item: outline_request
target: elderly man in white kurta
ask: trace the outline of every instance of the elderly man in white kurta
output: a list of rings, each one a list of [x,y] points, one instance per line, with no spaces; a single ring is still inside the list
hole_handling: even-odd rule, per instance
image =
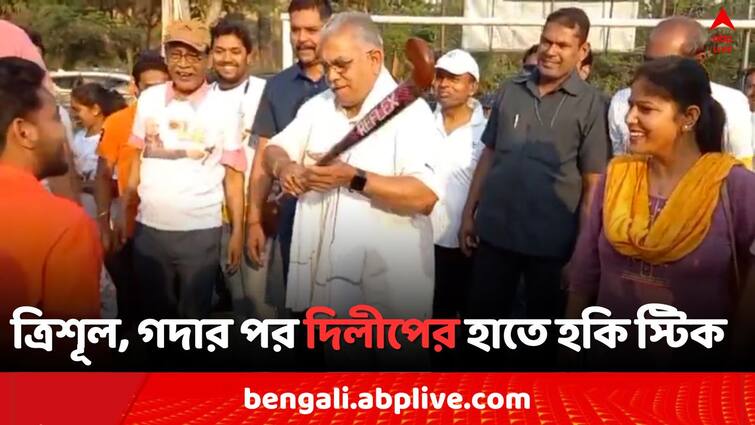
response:
[[[350,307],[362,303],[374,306],[386,317],[408,317],[427,318],[431,315],[434,278],[432,227],[428,215],[440,196],[439,187],[433,168],[433,148],[438,142],[431,111],[423,100],[417,100],[385,125],[343,154],[340,159],[326,166],[314,166],[316,159],[334,145],[374,106],[398,85],[383,66],[382,40],[376,27],[367,14],[348,12],[334,15],[323,29],[320,56],[331,88],[304,104],[291,124],[271,140],[265,152],[265,168],[280,181],[285,191],[299,197],[295,219],[286,302],[288,308],[299,312],[317,304],[333,308],[339,316],[347,315]]]

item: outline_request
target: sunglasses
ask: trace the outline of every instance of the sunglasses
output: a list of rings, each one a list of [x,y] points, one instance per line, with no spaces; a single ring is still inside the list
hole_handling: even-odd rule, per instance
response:
[[[530,73],[535,71],[536,69],[537,71],[537,65],[531,64],[525,64],[527,65],[523,65],[522,69],[526,72]]]

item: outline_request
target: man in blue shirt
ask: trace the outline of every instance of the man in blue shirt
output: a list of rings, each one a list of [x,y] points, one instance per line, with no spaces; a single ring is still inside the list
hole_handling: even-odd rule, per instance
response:
[[[291,38],[298,62],[280,72],[267,82],[252,129],[253,138],[251,143],[255,143],[256,153],[250,179],[248,198],[247,227],[247,247],[250,258],[259,266],[266,263],[264,256],[266,237],[274,235],[264,235],[262,224],[264,207],[271,190],[273,178],[266,173],[262,166],[262,154],[270,138],[284,129],[294,118],[300,106],[308,100],[326,89],[327,85],[322,66],[317,57],[317,50],[320,40],[320,30],[333,12],[329,0],[291,0],[288,10],[291,20]],[[279,206],[279,215],[277,229],[277,240],[280,247],[283,269],[284,283],[287,277],[290,248],[296,202],[295,198],[283,198]]]

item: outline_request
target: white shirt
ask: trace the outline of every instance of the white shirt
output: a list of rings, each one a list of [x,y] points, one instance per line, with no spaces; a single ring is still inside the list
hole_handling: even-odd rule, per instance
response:
[[[341,187],[325,193],[308,192],[299,197],[295,217],[285,306],[299,312],[313,305],[324,305],[333,308],[340,315],[346,315],[351,306],[364,303],[374,306],[386,317],[427,317],[431,314],[434,283],[434,265],[432,228],[429,217],[421,215],[401,216],[380,208],[363,195]],[[341,159],[356,167],[384,176],[411,176],[417,178],[442,199],[442,188],[434,171],[434,151],[441,139],[434,127],[432,112],[424,101],[417,100],[388,122],[342,155]],[[350,131],[356,122],[398,85],[384,68],[356,117],[349,119],[336,104],[334,92],[328,90],[312,98],[301,107],[292,123],[271,139],[270,144],[284,149],[292,160],[309,165],[315,161],[305,159],[305,152],[324,153]]]
[[[94,180],[97,167],[98,157],[96,150],[101,137],[100,133],[89,136],[86,135],[86,130],[80,130],[75,135],[71,144],[72,153],[76,172],[86,180]]]
[[[711,82],[712,97],[722,106],[726,116],[726,123],[724,128],[723,151],[729,153],[739,159],[749,161],[753,156],[753,130],[748,101],[744,94],[734,89],[715,83]],[[629,111],[628,101],[631,94],[631,88],[624,88],[616,93],[612,98],[608,112],[609,128],[609,133],[612,143],[614,156],[627,153],[629,141],[629,131],[625,121],[626,116]]]
[[[440,137],[440,143],[436,148],[438,155],[438,167],[437,171],[440,180],[444,187],[445,198],[436,203],[431,216],[433,228],[435,244],[448,248],[459,248],[458,233],[460,228],[463,209],[466,202],[474,171],[482,151],[483,145],[480,139],[487,122],[485,118],[481,104],[476,99],[470,99],[473,104],[473,111],[469,122],[447,134],[445,130],[444,121],[440,105],[435,110],[435,125]]]
[[[224,198],[223,181],[225,173],[224,164],[240,171],[246,170],[246,158],[240,142],[236,117],[238,113],[237,105],[227,105],[206,84],[187,99],[176,99],[170,82],[149,88],[140,95],[130,143],[140,149],[151,146],[165,149],[175,153],[185,150],[195,152],[212,150],[203,159],[194,159],[187,157],[176,159],[164,159],[143,153],[138,191],[140,199],[137,221],[145,225],[159,230],[184,231],[213,228],[222,226],[221,206]]]
[[[255,152],[254,148],[250,146],[249,141],[252,126],[262,95],[266,81],[260,78],[250,76],[245,83],[242,83],[232,89],[226,90],[220,89],[217,84],[213,84],[212,89],[215,95],[222,104],[237,105],[236,117],[237,119],[238,133],[240,137],[239,143],[243,146],[247,160],[247,167],[245,171],[245,186],[249,181],[249,177]]]

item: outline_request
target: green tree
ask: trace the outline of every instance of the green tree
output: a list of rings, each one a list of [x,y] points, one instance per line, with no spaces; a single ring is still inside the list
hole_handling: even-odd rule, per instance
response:
[[[139,29],[117,15],[99,10],[88,5],[86,1],[69,0],[65,1],[28,0],[28,1],[8,3],[0,12],[18,24],[41,33],[47,53],[46,61],[51,68],[61,67],[67,69],[72,69],[78,66],[122,67],[123,63],[129,63],[134,54],[143,44],[143,35]]]

